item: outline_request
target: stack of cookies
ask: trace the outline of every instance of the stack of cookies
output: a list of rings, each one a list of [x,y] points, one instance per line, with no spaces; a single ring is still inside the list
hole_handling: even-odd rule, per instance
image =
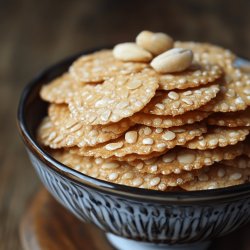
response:
[[[250,151],[247,142],[250,126],[250,77],[234,65],[235,55],[229,51],[214,45],[190,42],[175,42],[166,34],[143,31],[136,38],[136,43],[125,43],[116,45],[113,50],[103,50],[87,55],[83,55],[74,62],[66,73],[42,87],[40,94],[42,99],[49,102],[48,116],[44,118],[38,129],[38,139],[41,145],[47,148],[53,157],[64,164],[89,176],[110,182],[135,187],[165,191],[176,189],[187,190],[202,190],[226,187],[250,181]]]

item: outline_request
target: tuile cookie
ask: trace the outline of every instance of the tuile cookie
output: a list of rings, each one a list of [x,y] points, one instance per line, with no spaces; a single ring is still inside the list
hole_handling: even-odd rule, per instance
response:
[[[174,116],[166,115],[167,116],[161,115],[148,114],[140,112],[139,112],[130,117],[131,121],[132,121],[137,124],[142,124],[148,126],[159,128],[169,128],[175,126],[181,126],[187,124],[192,124],[196,122],[201,121],[208,117],[210,113],[209,112],[205,112],[199,111],[193,110],[195,111],[189,111],[181,115]]]
[[[106,159],[111,160],[122,161],[130,163],[131,162],[139,159],[140,160],[145,161],[143,160],[148,160],[161,155],[170,150],[168,149],[167,149],[163,152],[153,152],[149,154],[140,154],[140,155],[135,153],[129,154],[126,155],[122,157],[112,156]]]
[[[174,187],[194,179],[193,174],[188,172],[177,175],[176,174],[164,175],[143,174],[136,171],[134,167],[129,165],[128,163],[112,161],[108,161],[100,158],[92,158],[81,156],[73,155],[66,151],[59,152],[53,152],[53,157],[64,164],[80,172],[89,176],[113,183],[135,187],[157,190],[166,191],[168,187]]]
[[[241,111],[226,113],[215,113],[208,117],[207,119],[207,123],[210,125],[224,126],[231,127],[250,126],[250,107],[249,107],[242,111]]]
[[[191,191],[214,189],[227,187],[242,184],[248,182],[250,177],[250,170],[249,168],[243,169],[234,167],[226,166],[220,164],[216,164],[214,165],[200,170],[199,173],[194,181],[191,181],[180,185],[184,190]]]
[[[78,122],[75,123],[69,122],[64,125],[64,127],[57,126],[53,123],[49,117],[46,117],[39,126],[37,136],[38,140],[41,145],[48,146],[52,148],[57,149],[67,147],[80,146],[78,147],[89,146],[94,146],[99,144],[119,137],[124,131],[128,129],[130,122],[123,120],[119,122],[115,125],[112,124],[105,127],[104,128],[95,126],[83,126]],[[120,133],[117,128],[120,124]],[[115,129],[112,132],[112,127]]]
[[[198,109],[199,108],[215,98],[220,89],[218,84],[213,84],[208,86],[192,89],[180,90],[165,92],[167,91],[157,91],[155,96],[147,106],[143,110],[144,113],[159,115],[171,115],[173,116],[180,115],[186,112]]]
[[[121,157],[131,154],[145,155],[154,152],[162,152],[172,148],[178,145],[182,145],[205,132],[206,132],[206,128],[204,124],[198,124],[187,125],[180,127],[174,127],[167,129],[163,129],[159,131],[155,128],[142,125],[129,129],[124,135],[114,140],[92,147],[76,148],[70,149],[77,154],[87,156],[92,156],[97,157],[108,158],[112,156]]]
[[[84,82],[92,83],[98,82],[102,82],[107,79],[116,75],[128,75],[134,73],[140,72],[144,68],[148,67],[148,64],[143,63],[127,62],[123,62],[119,60],[115,59],[112,53],[112,50],[102,50],[88,55],[84,55],[77,59],[70,67],[69,71],[72,77],[79,83]]]
[[[232,65],[229,65],[232,67],[227,67],[227,71],[230,76],[235,82],[236,90],[242,98],[247,105],[250,106],[250,75],[244,72],[242,69],[236,68]]]
[[[243,99],[240,94],[240,92],[236,90],[236,88],[234,84],[230,84],[222,86],[221,87],[221,91],[216,98],[212,100],[212,101],[205,105],[200,108],[201,111],[212,112],[234,112],[246,109],[247,105],[248,105]]]
[[[154,77],[149,77],[140,72],[136,74],[124,76],[120,75],[116,76],[107,80],[102,84],[94,86],[88,86],[83,90],[78,92],[69,103],[69,108],[74,117],[78,120],[81,120],[84,124],[88,125],[109,124],[107,123],[117,122],[124,118],[132,116],[135,113],[141,110],[152,98],[155,94],[155,92],[158,87],[158,80]]]
[[[159,89],[163,90],[184,89],[196,87],[207,84],[213,82],[221,77],[223,73],[221,69],[218,65],[214,64],[193,63],[188,69],[184,71],[179,73],[169,74],[160,74],[159,77]]]
[[[246,155],[241,155],[232,160],[223,160],[221,163],[224,165],[234,167],[245,169],[246,168],[250,168],[250,158]]]
[[[67,73],[66,73],[61,76],[60,76],[53,80],[49,83],[43,86],[40,92],[40,95],[42,99],[51,103],[56,103],[58,104],[67,103],[69,99],[71,99],[74,94],[74,93],[77,89],[79,91],[82,87],[83,86],[78,86],[72,77]]]
[[[44,117],[37,130],[37,139],[40,144],[44,146],[47,146],[53,149],[63,148],[66,144],[65,139],[63,134],[61,134],[59,129],[56,129],[56,128],[49,117]]]
[[[89,129],[93,129],[100,130],[100,131],[113,133],[119,135],[123,134],[123,133],[131,127],[135,125],[135,123],[126,118],[116,123],[112,123],[107,125],[96,125],[92,126],[92,125],[87,126],[83,124],[79,121],[75,120],[72,116],[67,105],[61,104],[51,104],[48,109],[48,114],[55,126],[60,126],[60,127],[63,131],[66,130],[70,129],[70,132],[74,132],[74,129],[71,129],[73,126],[80,127],[84,129],[88,128],[87,129],[89,133]],[[93,132],[92,136],[97,136],[97,137],[101,136]]]
[[[236,80],[239,79],[244,78],[241,72],[232,68],[224,68],[225,72],[225,76],[221,82],[221,90],[217,96],[212,101],[205,105],[200,108],[200,110],[205,111],[212,112],[210,111],[217,112],[234,112],[242,110],[245,110],[250,103],[250,81],[244,80]]]
[[[249,133],[249,129],[248,128],[240,127],[233,128],[225,127],[209,127],[207,133],[204,134],[188,142],[183,146],[192,149],[200,149],[198,150],[212,149],[218,147],[224,147],[228,145],[233,145],[240,141],[243,141]]]
[[[99,125],[94,126],[90,125],[85,125],[80,121],[75,120],[71,115],[67,105],[51,104],[48,109],[48,113],[51,120],[56,127],[55,129],[60,131],[64,136],[65,146],[76,146],[76,145],[80,147],[85,146],[92,146],[117,138],[130,128],[135,123],[126,118],[116,123],[113,123],[106,125],[101,126]]]
[[[229,146],[222,148],[218,148],[207,150],[197,150],[187,149],[180,147],[175,147],[159,157],[155,157],[148,160],[137,160],[130,162],[139,172],[145,173],[160,174],[164,174],[162,175],[173,173],[178,174],[184,171],[190,171],[214,164],[216,162],[224,160],[231,160],[243,153],[243,143],[238,143],[237,145]]]
[[[236,58],[236,55],[229,50],[216,45],[211,44],[207,43],[202,43],[189,41],[179,42],[181,41],[177,41],[174,43],[174,47],[179,48],[191,49],[193,51],[194,55],[194,60],[207,64],[208,63],[217,64],[224,68],[224,67],[233,63]]]

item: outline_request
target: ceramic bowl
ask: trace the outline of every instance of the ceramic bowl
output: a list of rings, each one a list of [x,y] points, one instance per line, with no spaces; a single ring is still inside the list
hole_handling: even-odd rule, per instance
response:
[[[45,186],[58,201],[81,220],[92,223],[104,231],[112,244],[118,249],[123,250],[186,249],[206,249],[210,241],[233,231],[250,221],[250,184],[246,184],[222,189],[202,191],[180,192],[163,192],[129,187],[110,183],[87,176],[68,167],[55,160],[42,148],[38,145],[35,134],[38,125],[47,112],[47,104],[39,98],[40,87],[67,70],[69,65],[80,55],[76,55],[57,64],[46,70],[33,80],[23,91],[19,105],[18,114],[18,120],[19,130],[31,161],[38,175]],[[89,53],[94,51],[85,51]]]

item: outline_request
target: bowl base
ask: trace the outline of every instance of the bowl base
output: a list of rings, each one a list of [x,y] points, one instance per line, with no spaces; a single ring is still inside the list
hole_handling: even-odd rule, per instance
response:
[[[20,226],[20,233],[23,249],[28,250],[46,250],[50,249],[57,250],[67,249],[74,250],[114,250],[114,247],[112,247],[105,236],[104,232],[91,224],[84,223],[80,221],[57,202],[46,190],[42,189],[32,200],[32,201],[22,218],[22,222]],[[233,233],[215,240],[210,247],[209,250],[220,250],[224,249],[229,250],[249,250],[250,240],[250,224]],[[162,246],[166,249],[178,249],[177,246]],[[151,245],[145,249],[165,249]],[[185,249],[196,249],[191,245],[184,245]],[[142,247],[138,248],[135,247],[128,248],[126,249],[133,250],[143,249]],[[130,244],[127,240],[125,244]]]
[[[157,244],[139,241],[136,241],[117,236],[113,234],[109,233],[106,233],[107,237],[110,242],[116,249],[121,250],[129,250],[133,249],[140,250],[205,250],[209,247],[210,243],[211,242],[205,242],[189,244],[177,245],[161,244]]]

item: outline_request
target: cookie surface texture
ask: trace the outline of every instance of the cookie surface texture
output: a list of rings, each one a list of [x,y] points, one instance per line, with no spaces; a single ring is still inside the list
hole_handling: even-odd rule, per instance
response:
[[[177,145],[182,145],[205,132],[206,132],[206,127],[202,124],[193,124],[191,125],[187,125],[180,127],[173,127],[169,129],[164,129],[159,133],[156,128],[154,128],[142,125],[138,125],[137,128],[132,128],[126,132],[126,134],[118,138],[107,143],[100,144],[94,147],[75,148],[71,150],[78,152],[78,154],[86,156],[92,156],[97,157],[108,158],[112,156],[121,157],[131,154],[145,155],[149,154],[153,152],[163,152],[176,146]],[[132,136],[128,136],[132,131]]]
[[[116,76],[107,80],[103,84],[99,84],[95,86],[86,86],[86,88],[79,92],[69,104],[69,108],[74,117],[87,125],[107,124],[113,122],[117,122],[124,118],[132,116],[135,113],[141,110],[152,98],[155,94],[155,92],[158,87],[158,78],[145,76],[142,72],[134,75],[124,76]]]
[[[244,128],[238,127],[239,128],[219,127],[212,127],[208,129],[208,132],[190,141],[185,144],[185,147],[192,149],[197,149],[201,150],[208,149],[212,149],[218,147],[224,147],[228,145],[233,145],[240,141],[243,141],[249,133],[249,129],[248,128]]]
[[[114,75],[121,74],[125,75],[138,72],[147,67],[147,64],[141,63],[127,62],[123,62],[114,58],[111,50],[103,50],[88,55],[84,55],[77,59],[72,65],[69,70],[72,77],[78,82],[89,83],[102,82],[107,79],[114,76]]]
[[[195,89],[182,90],[166,92],[167,91],[157,91],[155,96],[147,106],[143,110],[144,113],[159,115],[170,115],[174,116],[182,114],[189,111],[195,110],[204,105],[210,101],[215,98],[220,89],[218,84],[214,84],[212,85],[203,87]]]

